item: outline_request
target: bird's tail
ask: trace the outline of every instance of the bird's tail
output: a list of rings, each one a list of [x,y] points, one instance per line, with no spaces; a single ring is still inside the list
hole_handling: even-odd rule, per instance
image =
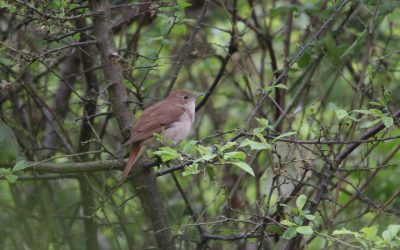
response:
[[[131,170],[138,158],[142,150],[141,149],[141,145],[139,144],[135,144],[137,145],[133,145],[131,150],[129,158],[122,175],[120,179],[120,185],[122,185],[125,181],[129,174]]]

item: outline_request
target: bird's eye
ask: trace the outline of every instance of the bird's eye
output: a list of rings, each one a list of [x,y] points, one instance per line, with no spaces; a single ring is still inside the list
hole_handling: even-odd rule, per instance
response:
[[[186,95],[182,97],[185,99],[186,101],[189,97]]]

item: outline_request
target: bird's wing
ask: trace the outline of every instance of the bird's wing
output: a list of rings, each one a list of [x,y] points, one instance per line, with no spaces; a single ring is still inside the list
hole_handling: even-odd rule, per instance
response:
[[[162,131],[164,127],[168,127],[172,123],[179,120],[185,111],[183,107],[173,104],[164,100],[157,103],[145,109],[142,115],[138,121],[134,124],[131,131],[131,135],[126,144],[131,144],[151,137],[154,133],[158,133]]]

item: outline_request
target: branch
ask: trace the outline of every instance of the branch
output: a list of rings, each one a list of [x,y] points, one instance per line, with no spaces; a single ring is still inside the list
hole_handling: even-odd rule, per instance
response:
[[[385,124],[381,123],[369,130],[360,137],[358,142],[353,143],[349,146],[343,151],[337,155],[333,161],[327,164],[321,172],[324,173],[319,186],[318,191],[308,209],[311,214],[315,212],[319,204],[322,200],[324,196],[328,191],[328,188],[331,181],[331,178],[335,176],[335,172],[343,161],[356,149],[361,145],[363,140],[366,140],[374,136],[385,128]],[[286,250],[292,249],[300,242],[301,238],[299,235],[288,242],[285,248]],[[400,117],[400,109],[393,114],[395,119]]]
[[[110,100],[121,131],[126,137],[130,131],[131,124],[133,120],[133,116],[129,106],[127,92],[122,82],[123,78],[123,71],[119,56],[115,48],[114,39],[111,32],[111,24],[110,7],[107,1],[94,1],[90,1],[92,11],[101,14],[94,16],[93,22],[94,34],[97,38],[98,42],[98,47],[102,62],[103,69],[109,88]],[[160,189],[156,181],[156,175],[152,169],[136,168],[138,173],[132,180],[141,202],[143,209],[150,221],[152,226],[157,244],[160,249],[175,249],[174,239],[170,228],[166,210],[163,204]]]
[[[178,63],[176,65],[175,71],[173,76],[169,84],[165,93],[165,97],[168,96],[172,89],[176,81],[181,68],[185,60],[191,49],[194,38],[201,26],[201,24],[206,13],[208,5],[208,1],[205,1],[203,8],[197,20],[197,25],[194,29],[192,33],[187,39],[185,46],[180,54],[178,59]]]

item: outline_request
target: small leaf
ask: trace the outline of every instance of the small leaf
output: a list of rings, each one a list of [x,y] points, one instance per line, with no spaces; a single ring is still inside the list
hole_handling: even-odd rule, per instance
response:
[[[285,229],[275,224],[273,224],[268,226],[267,226],[265,230],[265,232],[269,234],[269,235],[274,234],[278,234],[276,233],[280,234],[283,233],[284,230]]]
[[[165,162],[181,157],[181,155],[173,149],[168,147],[162,147],[157,151],[153,152],[153,156],[154,155],[160,156],[162,161]]]
[[[288,87],[286,85],[282,84],[281,84],[274,85],[274,88],[278,88],[288,90]]]
[[[389,230],[386,230],[382,232],[382,238],[385,240],[383,241],[389,242],[393,239],[394,235],[391,234]]]
[[[199,170],[198,169],[198,165],[197,163],[193,163],[192,165],[187,166],[183,172],[182,171],[182,176],[185,176],[197,174],[201,171]]]
[[[256,134],[261,133],[266,129],[262,127],[257,127],[259,128],[254,128],[253,130],[253,134]]]
[[[365,227],[360,230],[363,233],[365,238],[368,239],[373,240],[375,237],[378,231],[378,225],[374,225],[370,227]]]
[[[14,183],[15,183],[18,178],[19,177],[13,174],[7,174],[9,175],[5,175],[5,178],[9,181],[7,182]]]
[[[326,36],[325,44],[326,52],[329,58],[333,64],[337,66],[340,65],[340,60],[339,51],[337,48],[336,43],[332,36],[331,35],[327,35],[329,36]]]
[[[377,109],[370,109],[371,113],[372,114],[377,117],[383,117],[384,116],[381,110]]]
[[[299,196],[296,200],[296,205],[298,210],[301,211],[303,208],[307,200],[307,197],[306,196],[302,194],[302,195]]]
[[[282,84],[276,84],[278,85],[268,86],[264,87],[264,91],[267,92],[272,92],[275,88],[286,89],[287,91],[288,87],[286,85]]]
[[[242,147],[251,146],[249,147],[253,150],[257,150],[270,149],[271,147],[272,146],[267,143],[263,143],[254,141],[249,139],[245,139],[240,145],[240,147]]]
[[[311,226],[300,226],[296,228],[296,231],[301,234],[305,235],[309,235],[313,234],[313,230]]]
[[[375,106],[383,106],[381,103],[377,102],[371,102],[368,104]]]
[[[397,235],[400,231],[400,225],[390,225],[389,224],[388,229],[393,235]]]
[[[267,128],[269,124],[269,121],[267,119],[261,118],[255,117],[257,118],[255,118],[258,123],[260,126],[260,127],[265,128]]]
[[[393,124],[394,120],[393,121],[393,117],[384,117],[382,118],[383,124],[384,124],[386,128],[390,128]]]
[[[218,147],[219,152],[222,153],[228,149],[229,149],[235,146],[236,144],[236,142],[229,142],[223,145]]]
[[[165,39],[165,38],[161,40],[161,45],[168,45],[172,42],[168,39]]]
[[[0,177],[3,176],[10,174],[11,174],[11,169],[5,168],[0,168]]]
[[[244,160],[246,158],[246,154],[242,152],[238,151],[232,151],[234,152],[225,153],[223,157],[225,161],[226,160],[233,159]]]
[[[354,112],[368,115],[373,113],[369,110],[354,110],[350,112]]]
[[[204,155],[200,158],[197,160],[195,161],[210,161],[218,156],[216,155],[218,154],[210,154],[208,155]]]
[[[197,145],[196,149],[197,149],[200,154],[203,155],[211,154],[212,152],[212,148],[210,147],[205,147],[201,145]]]
[[[274,138],[274,142],[275,141],[281,138],[287,137],[292,135],[296,135],[297,133],[293,131],[289,131],[291,132],[288,132],[281,134],[278,136]]]
[[[0,163],[8,164],[9,163],[15,161],[18,155],[20,148],[13,130],[0,120]]]
[[[314,221],[316,217],[315,216],[310,214],[308,214],[304,215],[305,218],[311,221]]]
[[[231,164],[233,164],[237,166],[254,177],[255,175],[253,170],[247,163],[243,162],[231,162]]]
[[[339,230],[334,230],[332,234],[335,235],[357,235],[358,233],[348,230],[344,228],[343,228]]]
[[[283,234],[282,236],[284,239],[288,239],[289,240],[296,236],[297,232],[296,227],[289,227]]]
[[[297,62],[298,67],[300,68],[304,68],[309,65],[309,64],[311,60],[311,55],[309,53],[305,53]]]
[[[390,93],[391,92],[385,92],[382,99],[383,99],[384,103],[387,105],[389,105],[390,102],[392,102],[392,97]]]
[[[400,229],[400,225],[389,225],[387,229],[382,234],[382,238],[387,242],[389,242],[399,233]]]
[[[284,220],[280,222],[281,224],[289,227],[294,226],[296,226],[296,224],[292,222],[287,220]]]
[[[23,170],[29,167],[29,164],[24,160],[17,162],[13,168],[13,172],[14,172],[18,171]]]
[[[195,146],[198,142],[199,141],[193,140],[192,140],[187,143],[185,145],[182,150],[184,153],[188,153],[192,151]]]
[[[303,225],[304,219],[304,217],[302,216],[295,216],[294,219],[295,223],[300,226]]]
[[[335,112],[338,119],[341,120],[347,116],[348,116],[348,112],[346,110],[342,109],[336,109]]]
[[[188,7],[192,5],[185,0],[177,0],[178,5],[180,9],[183,9]]]

